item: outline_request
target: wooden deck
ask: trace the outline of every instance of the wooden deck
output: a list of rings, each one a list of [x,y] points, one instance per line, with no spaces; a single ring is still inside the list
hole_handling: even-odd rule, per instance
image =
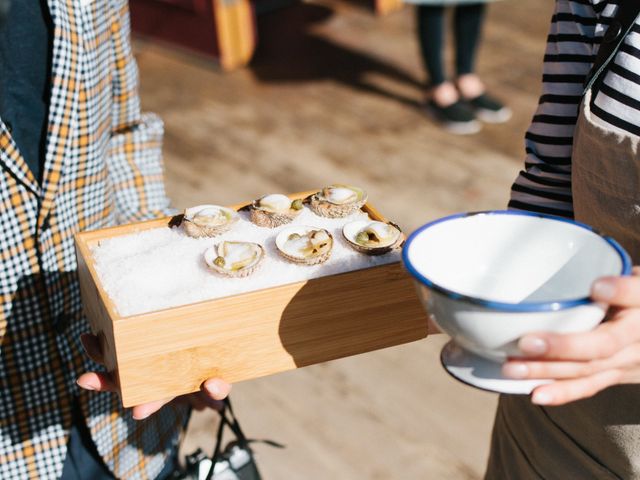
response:
[[[505,207],[510,183],[522,164],[523,134],[536,106],[547,25],[553,5],[552,0],[499,2],[491,5],[478,67],[493,93],[508,101],[516,115],[507,125],[487,126],[479,136],[459,137],[444,133],[419,111],[424,78],[413,33],[414,21],[411,7],[382,18],[374,16],[366,3],[323,1],[305,3],[259,18],[260,43],[256,58],[248,68],[225,75],[204,61],[143,43],[137,43],[144,108],[160,113],[166,122],[165,154],[169,192],[178,208],[205,202],[232,204],[267,193],[302,191],[341,180],[366,187],[372,200],[408,231],[435,217],[459,211]],[[274,439],[288,445],[286,451],[256,446],[265,480],[357,480],[469,479],[481,477],[485,464],[496,396],[457,384],[440,369],[438,356],[445,339],[439,336],[412,344],[236,385],[233,392],[237,410],[249,436]],[[197,443],[212,448],[214,426],[209,415],[196,415],[185,446],[188,451]]]

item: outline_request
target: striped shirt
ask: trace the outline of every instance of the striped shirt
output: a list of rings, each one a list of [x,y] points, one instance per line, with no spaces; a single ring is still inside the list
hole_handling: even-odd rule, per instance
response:
[[[547,41],[543,72],[543,88],[538,107],[525,137],[526,154],[525,169],[521,171],[512,187],[510,208],[534,211],[573,218],[571,186],[571,162],[573,137],[583,90],[583,83],[592,66],[603,37],[622,0],[557,0]],[[639,16],[610,66],[596,95],[592,98],[591,109],[595,118],[605,129],[640,137],[640,18]]]

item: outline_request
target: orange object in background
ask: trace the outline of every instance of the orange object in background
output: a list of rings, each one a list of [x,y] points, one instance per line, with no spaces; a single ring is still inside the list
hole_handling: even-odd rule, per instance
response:
[[[130,0],[132,28],[134,32],[143,36],[158,40],[218,59],[223,70],[229,71],[247,65],[251,59],[256,48],[257,40],[255,12],[256,7],[264,12],[271,11],[291,3],[293,0],[261,0],[257,5],[250,0]],[[378,15],[385,15],[402,7],[402,0],[374,0],[375,10]]]
[[[135,33],[182,47],[218,59],[223,70],[229,70],[246,65],[252,57],[256,43],[255,17],[250,0],[130,0],[132,28]]]

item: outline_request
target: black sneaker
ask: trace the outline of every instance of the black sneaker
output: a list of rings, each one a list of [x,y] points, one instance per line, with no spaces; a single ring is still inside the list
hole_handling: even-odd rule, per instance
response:
[[[496,99],[486,94],[483,94],[473,99],[466,100],[473,110],[479,119],[487,123],[503,123],[509,120],[512,115],[512,111]]]
[[[443,128],[452,133],[462,135],[478,133],[481,129],[481,123],[477,120],[473,109],[465,102],[460,100],[448,106],[444,107],[440,106],[432,100],[429,100],[425,107],[426,112],[436,120]]]

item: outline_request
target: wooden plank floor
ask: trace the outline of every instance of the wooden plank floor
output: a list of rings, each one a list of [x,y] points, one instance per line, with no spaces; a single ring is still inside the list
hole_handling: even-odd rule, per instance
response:
[[[306,190],[339,181],[362,185],[385,213],[409,231],[428,220],[451,212],[505,207],[509,187],[521,164],[523,136],[537,100],[547,24],[553,4],[552,0],[499,2],[490,6],[478,68],[493,93],[508,101],[516,115],[507,125],[487,126],[479,136],[457,137],[437,129],[419,110],[424,79],[413,34],[414,21],[412,8],[376,19],[365,4],[323,0],[301,4],[259,18],[259,53],[250,68],[225,75],[203,60],[144,43],[137,43],[144,108],[160,113],[166,122],[165,150],[168,190],[178,208],[205,202],[231,204],[268,193]],[[486,459],[496,396],[467,388],[450,379],[440,368],[438,356],[445,339],[438,336],[420,342],[236,385],[234,391],[235,404],[249,436],[272,438],[289,445],[285,451],[256,446],[265,479],[343,479],[400,480],[481,477]],[[211,415],[196,415],[185,445],[187,451],[197,444],[211,448],[214,433]]]

